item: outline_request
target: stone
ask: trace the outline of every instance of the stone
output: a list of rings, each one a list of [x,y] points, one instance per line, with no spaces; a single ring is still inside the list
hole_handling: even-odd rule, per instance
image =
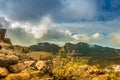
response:
[[[40,75],[41,72],[37,70],[30,70],[30,73],[32,77],[36,77]]]
[[[10,43],[0,42],[0,46],[5,49],[11,49],[12,47],[12,45]]]
[[[46,62],[44,61],[38,61],[35,66],[38,70],[43,70],[41,69],[45,68],[46,64]]]
[[[4,43],[12,44],[10,38],[4,38]]]
[[[26,68],[28,68],[32,66],[32,64],[36,61],[30,60],[32,61],[24,61],[24,64]]]
[[[6,30],[7,29],[0,29],[0,39],[4,39],[5,38]]]
[[[7,29],[0,29],[0,42],[2,42],[6,43],[11,44],[11,40],[9,38],[5,38],[6,30]]]
[[[19,73],[13,74],[13,73],[8,75],[5,79],[6,80],[30,80],[30,73],[28,71],[24,71]]]
[[[8,68],[0,67],[0,77],[4,77],[8,75],[9,73],[10,72],[6,69]]]
[[[99,75],[99,76],[92,79],[93,80],[110,80],[109,76],[105,75]]]
[[[3,48],[0,50],[0,54],[10,55],[14,55],[14,52],[10,50],[5,50],[7,49]]]
[[[0,66],[3,67],[10,67],[8,66],[13,65],[17,63],[18,63],[18,59],[19,59],[17,56],[13,55],[7,55],[4,54],[0,55]]]
[[[120,72],[120,65],[113,65],[112,68],[113,68],[115,72]]]
[[[31,51],[30,48],[17,45],[14,45],[13,48],[15,52],[22,53],[29,53]]]
[[[14,65],[10,65],[9,68],[10,72],[12,72],[16,73],[21,71],[25,69],[25,67],[23,63],[18,63]]]

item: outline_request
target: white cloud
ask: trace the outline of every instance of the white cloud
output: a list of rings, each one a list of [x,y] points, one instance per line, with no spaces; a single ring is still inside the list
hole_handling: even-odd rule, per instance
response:
[[[53,26],[53,23],[50,17],[46,16],[42,18],[40,22],[34,25],[35,24],[28,23],[16,22],[12,22],[11,27],[12,28],[18,28],[19,27],[25,30],[27,32],[25,33],[29,33],[33,35],[35,35],[33,36],[37,39],[41,38],[46,34],[48,30],[51,26],[52,24]]]
[[[117,31],[119,28],[120,22],[119,18],[118,20],[116,20],[105,22],[99,22],[95,21],[91,22],[73,23],[59,23],[59,24],[52,21],[51,17],[47,16],[45,16],[37,23],[18,22],[14,22],[9,20],[9,19],[4,18],[0,18],[0,21],[3,26],[7,26],[6,27],[8,30],[8,37],[12,38],[12,41],[16,44],[22,44],[28,45],[33,43],[34,44],[40,42],[50,42],[54,43],[63,44],[67,42],[77,43],[78,42],[98,43],[105,44],[103,43],[108,42],[108,34],[110,34],[110,43],[116,45],[120,45],[120,41],[119,34],[120,36],[120,31],[116,32],[114,31]],[[110,33],[113,32],[115,33]],[[10,24],[12,25],[9,25]]]
[[[96,39],[101,37],[100,33],[96,33],[91,36]]]
[[[98,41],[99,39],[100,41],[102,36],[98,33],[95,33],[91,35],[85,34],[75,34],[71,36],[75,41],[80,42],[88,42],[89,43],[93,41],[94,42]]]
[[[119,46],[120,44],[120,31],[115,31],[117,32],[113,32],[108,36],[110,37],[110,41],[111,45],[115,46]]]

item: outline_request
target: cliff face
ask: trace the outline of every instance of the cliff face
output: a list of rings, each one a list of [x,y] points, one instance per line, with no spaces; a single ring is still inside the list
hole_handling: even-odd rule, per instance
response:
[[[0,39],[4,39],[5,38],[6,30],[7,29],[0,29]]]

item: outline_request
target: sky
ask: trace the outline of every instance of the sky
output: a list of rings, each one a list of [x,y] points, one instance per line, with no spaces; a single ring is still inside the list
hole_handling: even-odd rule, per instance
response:
[[[118,0],[0,0],[0,28],[6,28],[7,30],[7,37],[11,38],[12,43],[15,44],[26,46],[28,46],[42,42],[48,42],[57,44],[62,46],[63,45],[68,42],[75,43],[81,42],[85,42],[91,44],[95,44],[103,46],[107,46],[111,47],[120,48],[120,1]]]

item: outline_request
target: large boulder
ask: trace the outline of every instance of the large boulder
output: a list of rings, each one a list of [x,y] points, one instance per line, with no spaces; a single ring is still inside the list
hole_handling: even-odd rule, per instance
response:
[[[6,29],[0,29],[0,42],[9,43],[7,44],[12,44],[10,39],[5,37],[6,31]]]
[[[35,77],[40,76],[41,72],[42,71],[36,70],[30,70],[31,77]]]
[[[38,61],[35,66],[38,70],[41,70],[46,67],[46,62],[44,61]]]
[[[7,49],[12,49],[12,45],[8,43],[2,42],[0,42],[1,50],[2,48]]]
[[[20,46],[18,45],[14,45],[13,48],[15,52],[22,53],[29,53],[31,50],[27,47]]]
[[[8,68],[0,67],[0,77],[4,77],[8,75],[9,73],[10,72],[6,69]]]
[[[99,75],[99,76],[92,79],[93,80],[110,80],[109,76],[105,75]]]
[[[35,61],[33,60],[29,60],[31,61],[24,61],[24,64],[26,68],[30,68]]]
[[[18,57],[14,55],[10,55],[0,54],[0,66],[3,67],[10,67],[8,66],[13,65],[17,63],[18,63],[18,59],[20,59]]]
[[[1,40],[5,38],[6,30],[7,29],[0,29],[0,38]]]
[[[25,67],[23,63],[18,63],[14,65],[10,65],[9,68],[10,71],[15,73],[20,72],[25,69]]]
[[[30,80],[30,73],[28,71],[24,71],[19,73],[14,74],[10,74],[4,79],[7,80]]]

